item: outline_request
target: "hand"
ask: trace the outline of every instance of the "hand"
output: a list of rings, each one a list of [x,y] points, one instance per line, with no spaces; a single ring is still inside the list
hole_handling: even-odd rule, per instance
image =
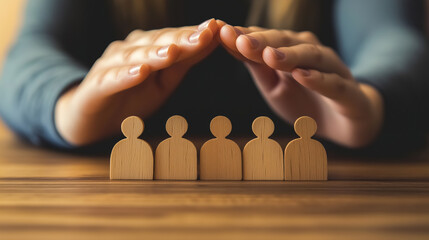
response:
[[[383,112],[382,98],[377,90],[370,86],[356,82],[349,70],[333,50],[320,44],[317,38],[310,32],[303,32],[299,33],[285,30],[273,30],[256,27],[233,27],[217,20],[220,30],[219,38],[222,44],[232,55],[245,63],[261,93],[274,111],[287,122],[292,123],[299,117],[305,115],[313,117],[318,123],[318,135],[345,146],[352,147],[361,147],[370,143],[377,135],[381,128]]]
[[[117,133],[119,133],[121,121],[129,115],[136,115],[144,118],[149,116],[161,106],[178,85],[188,70],[195,64],[207,56],[218,44],[214,37],[217,33],[218,27],[215,20],[211,19],[198,26],[175,28],[170,28],[148,31],[135,30],[123,41],[117,41],[110,44],[102,55],[95,63],[83,81],[63,94],[58,101],[56,106],[55,121],[57,129],[63,138],[70,143],[77,146],[92,143]]]

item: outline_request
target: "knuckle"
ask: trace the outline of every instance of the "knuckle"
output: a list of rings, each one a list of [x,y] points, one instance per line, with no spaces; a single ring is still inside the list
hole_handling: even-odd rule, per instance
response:
[[[175,34],[173,39],[172,42],[173,43],[178,45],[179,44],[184,40],[182,39],[187,39],[190,35],[196,32],[197,31],[191,30],[183,30],[181,31],[180,31]]]
[[[323,55],[321,50],[319,46],[315,44],[306,44],[306,49],[310,54],[315,61],[317,62],[321,62],[323,58]]]
[[[344,80],[340,79],[337,80],[339,81],[335,81],[334,86],[333,86],[335,90],[336,96],[340,96],[346,93],[347,89],[347,84]]]
[[[309,31],[305,31],[300,33],[299,32],[299,37],[305,41],[316,43],[314,42],[318,42],[318,39],[315,34]]]
[[[121,76],[122,68],[116,68],[113,72],[112,74],[113,80],[118,80]]]
[[[149,58],[151,51],[154,51],[154,47],[145,47],[145,48],[141,50],[141,54],[144,59],[149,59]]]
[[[94,62],[94,63],[92,68],[97,69],[98,69],[102,66],[104,65],[104,61],[105,61],[103,57],[102,57],[98,59]]]
[[[93,75],[95,81],[94,81],[96,85],[97,86],[101,86],[106,80],[108,78],[109,70],[106,70],[98,72]]]
[[[286,34],[281,34],[280,37],[280,41],[285,45],[290,46],[288,45],[293,45],[292,42],[293,44],[292,38],[291,40],[290,35]]]
[[[171,31],[171,28],[165,28],[158,30],[154,30],[150,36],[149,37],[149,41],[150,43],[154,43],[162,37],[162,36]]]
[[[251,31],[262,31],[263,29],[263,28],[256,26],[251,26],[247,28]]]
[[[336,56],[336,52],[330,47],[324,47],[324,49],[327,53],[331,55]]]
[[[127,37],[126,40],[130,40],[131,41],[140,36],[141,36],[144,31],[139,29],[135,29],[137,30],[133,30]]]
[[[110,43],[106,49],[106,52],[109,53],[113,51],[115,51],[123,45],[123,41],[117,40],[118,41],[114,41]]]
[[[269,29],[271,30],[267,30],[266,33],[276,35],[281,35],[282,33],[280,30],[276,29]]]
[[[110,49],[111,48],[116,48],[122,45],[123,41],[117,40],[112,42],[109,44]]]
[[[192,34],[190,33],[194,31],[181,30],[183,31],[180,31],[175,34],[174,33],[174,38],[172,39],[172,43],[179,44],[184,37],[185,39],[186,35]]]
[[[122,53],[122,59],[126,62],[130,60],[133,54],[136,50],[136,48],[127,48],[129,49],[125,49]]]

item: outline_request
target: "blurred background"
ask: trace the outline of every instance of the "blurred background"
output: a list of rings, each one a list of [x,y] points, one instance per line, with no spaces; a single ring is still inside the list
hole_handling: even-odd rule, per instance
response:
[[[3,65],[4,58],[7,53],[8,48],[14,39],[16,35],[20,25],[22,13],[23,8],[22,8],[25,2],[24,0],[4,0],[0,2],[0,72]]]

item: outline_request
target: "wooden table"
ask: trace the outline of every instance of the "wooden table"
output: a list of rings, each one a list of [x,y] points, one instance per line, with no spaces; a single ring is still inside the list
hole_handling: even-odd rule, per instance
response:
[[[18,141],[4,126],[0,125],[0,239],[104,239],[297,239],[429,239],[429,151],[425,151],[405,159],[390,159],[386,160],[343,157],[329,157],[329,182],[209,182],[205,181],[183,182],[149,181],[109,181],[108,176],[109,165],[107,156],[88,156],[64,153],[36,148]]]

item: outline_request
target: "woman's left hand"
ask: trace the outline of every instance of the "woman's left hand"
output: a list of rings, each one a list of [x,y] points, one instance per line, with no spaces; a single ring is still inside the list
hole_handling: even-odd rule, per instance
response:
[[[292,123],[299,117],[305,115],[313,117],[318,122],[318,135],[345,146],[352,147],[360,147],[369,144],[377,135],[381,128],[383,119],[383,105],[380,93],[371,86],[356,82],[349,69],[332,49],[321,44],[313,33],[307,32],[297,32],[282,30],[265,29],[257,27],[233,27],[218,20],[218,24],[221,30],[219,36],[221,44],[234,56],[245,63],[261,93],[274,111],[287,122]]]

